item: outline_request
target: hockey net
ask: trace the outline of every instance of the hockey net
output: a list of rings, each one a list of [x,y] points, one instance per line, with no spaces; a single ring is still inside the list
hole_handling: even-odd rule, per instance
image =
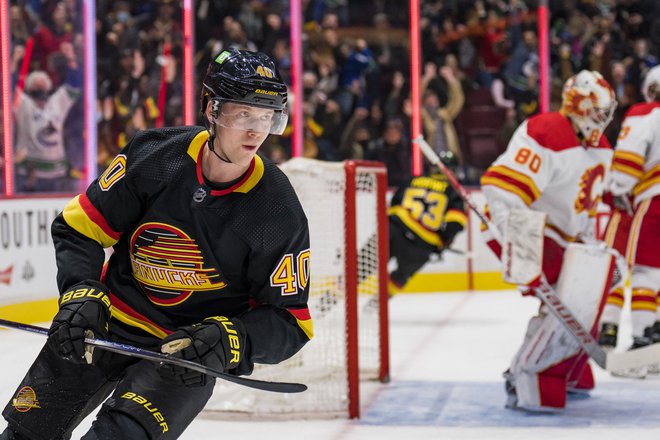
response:
[[[277,365],[256,365],[252,378],[275,381],[300,382],[307,384],[309,390],[300,394],[280,394],[254,390],[220,380],[204,412],[205,416],[223,418],[240,414],[257,417],[287,418],[293,415],[314,418],[345,417],[359,417],[361,384],[379,380],[383,382],[389,379],[388,349],[387,278],[388,237],[386,207],[386,169],[382,163],[364,161],[326,162],[309,159],[295,158],[282,165],[298,195],[309,222],[311,254],[311,280],[308,304],[314,324],[314,338],[295,356]]]

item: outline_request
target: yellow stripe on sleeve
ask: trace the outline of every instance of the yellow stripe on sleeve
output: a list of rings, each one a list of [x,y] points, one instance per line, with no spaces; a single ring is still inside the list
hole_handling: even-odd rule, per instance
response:
[[[96,222],[91,218],[81,204],[81,199],[82,195],[78,195],[67,204],[63,211],[63,217],[67,224],[80,233],[89,238],[95,241],[105,248],[112,247],[119,239],[110,235]]]

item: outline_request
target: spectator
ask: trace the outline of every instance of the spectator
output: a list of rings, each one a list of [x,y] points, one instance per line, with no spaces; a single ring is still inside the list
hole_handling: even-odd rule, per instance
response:
[[[17,192],[69,192],[75,189],[73,183],[68,175],[69,167],[64,144],[64,121],[79,95],[79,89],[73,80],[59,87],[51,94],[53,82],[45,71],[34,71],[27,76],[24,93],[19,92],[15,108],[16,128],[15,145],[16,185]],[[78,69],[73,64],[71,69]]]
[[[440,69],[440,76],[446,83],[448,88],[447,99],[441,102],[436,93],[428,88],[428,83],[435,78],[436,66],[431,63],[427,63],[422,83],[422,88],[424,95],[424,101],[421,111],[422,120],[428,141],[437,153],[449,151],[462,163],[462,156],[457,134],[453,121],[462,109],[465,99],[460,83],[450,68],[445,66]]]
[[[410,143],[404,135],[404,130],[403,123],[398,119],[391,119],[386,122],[384,131],[382,137],[370,142],[369,147],[365,153],[365,159],[370,160],[376,160],[385,163],[388,171],[388,186],[399,186],[411,177]]]

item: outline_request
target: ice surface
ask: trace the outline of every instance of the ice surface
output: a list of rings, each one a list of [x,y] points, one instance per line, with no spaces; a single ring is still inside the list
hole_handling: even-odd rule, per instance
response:
[[[281,440],[302,439],[325,440],[366,439],[593,439],[600,440],[630,438],[638,440],[657,439],[660,433],[660,377],[638,380],[614,378],[595,366],[594,371],[598,385],[590,398],[570,399],[565,414],[534,416],[504,409],[505,398],[501,376],[522,340],[527,320],[537,309],[538,301],[512,291],[471,293],[409,294],[397,296],[390,301],[391,325],[391,383],[384,385],[369,384],[363,388],[362,417],[359,421],[343,420],[296,420],[290,421],[218,420],[200,416],[180,438],[190,440],[225,439],[229,438]],[[1,367],[0,390],[3,403],[11,398],[20,380],[44,341],[40,336],[11,330],[0,332]],[[629,316],[625,315],[619,342],[624,347],[630,343]],[[92,423],[88,418],[73,434],[78,439]]]

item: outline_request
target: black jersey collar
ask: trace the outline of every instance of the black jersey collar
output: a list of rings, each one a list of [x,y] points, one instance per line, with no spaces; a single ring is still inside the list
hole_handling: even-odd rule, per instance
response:
[[[250,164],[248,169],[243,178],[230,187],[220,190],[211,190],[211,196],[223,196],[234,192],[243,193],[247,193],[255,187],[263,177],[264,173],[264,164],[262,159],[256,154]],[[209,136],[209,132],[205,130],[197,134],[190,144],[188,150],[188,154],[196,163],[196,168],[197,180],[200,185],[204,184],[204,180],[201,167],[203,148],[205,146]]]

